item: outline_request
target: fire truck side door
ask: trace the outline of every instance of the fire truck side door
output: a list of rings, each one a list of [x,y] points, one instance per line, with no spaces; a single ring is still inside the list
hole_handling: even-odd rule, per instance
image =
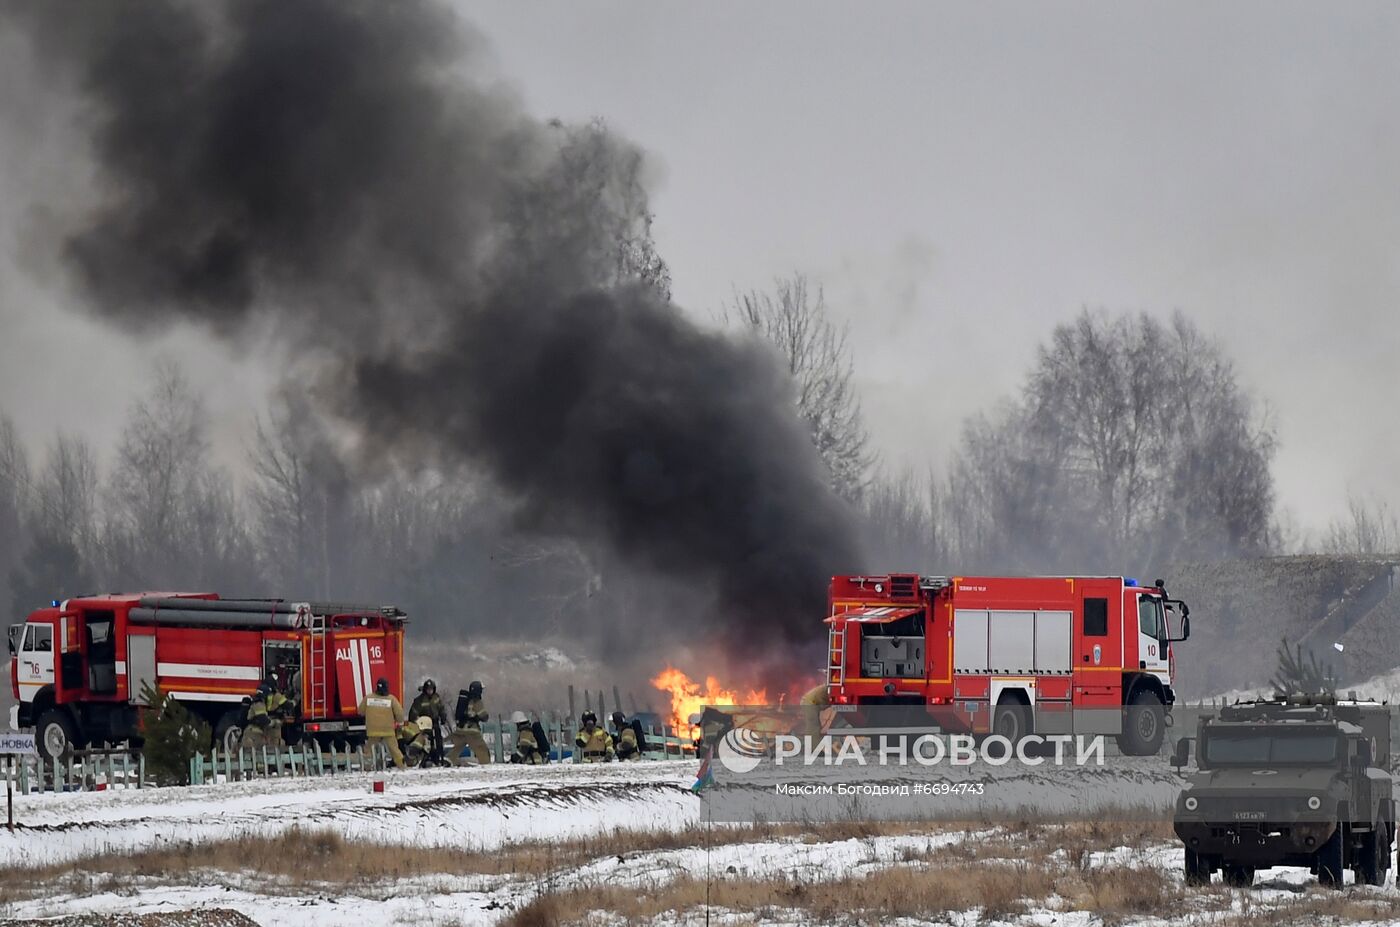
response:
[[[157,640],[155,634],[129,634],[127,638],[127,690],[128,702],[132,704],[146,704],[143,692],[147,683],[153,690],[158,687],[156,648]]]
[[[1160,596],[1143,593],[1136,596],[1135,608],[1139,627],[1137,636],[1138,668],[1162,676],[1165,683],[1168,666],[1165,620]]]
[[[1073,635],[1075,730],[1082,733],[1118,733],[1121,729],[1120,704],[1122,664],[1121,596],[1111,583],[1083,581],[1081,587]]]
[[[53,645],[53,626],[46,623],[28,623],[17,656],[17,683],[21,701],[31,701],[42,686],[54,684],[55,679]]]

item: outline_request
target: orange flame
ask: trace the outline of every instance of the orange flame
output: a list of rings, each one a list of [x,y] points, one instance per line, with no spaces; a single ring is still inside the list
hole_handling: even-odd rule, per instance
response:
[[[651,684],[658,689],[669,694],[671,701],[671,713],[670,724],[678,730],[687,730],[691,727],[688,720],[691,715],[700,711],[704,705],[763,705],[767,703],[767,689],[749,689],[744,691],[724,688],[715,676],[707,676],[703,686],[673,666],[668,666],[651,680]]]

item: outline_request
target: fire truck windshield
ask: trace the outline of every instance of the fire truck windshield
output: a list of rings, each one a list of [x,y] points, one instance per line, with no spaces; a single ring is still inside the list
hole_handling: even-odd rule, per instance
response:
[[[1271,733],[1249,731],[1211,733],[1206,737],[1204,754],[1208,764],[1212,766],[1231,765],[1297,764],[1329,764],[1335,761],[1337,746],[1337,735],[1333,730]]]

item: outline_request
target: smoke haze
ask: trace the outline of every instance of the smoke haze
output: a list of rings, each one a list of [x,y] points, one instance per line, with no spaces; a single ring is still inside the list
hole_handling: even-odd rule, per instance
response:
[[[80,94],[99,198],[61,223],[50,242],[92,312],[134,331],[154,331],[173,322],[196,322],[238,346],[256,331],[278,337],[319,409],[354,427],[358,466],[486,470],[516,503],[522,524],[537,532],[582,538],[689,588],[716,623],[701,633],[811,642],[828,574],[858,565],[845,514],[796,415],[786,379],[766,349],[698,328],[668,303],[664,263],[650,250],[644,160],[637,149],[598,125],[566,127],[532,120],[482,66],[482,40],[436,3],[248,2],[49,4],[5,8],[30,34],[52,80]]]

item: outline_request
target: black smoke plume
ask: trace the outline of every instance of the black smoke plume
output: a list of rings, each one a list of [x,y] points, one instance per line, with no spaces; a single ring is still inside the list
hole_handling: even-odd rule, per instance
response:
[[[290,356],[319,361],[314,393],[323,411],[355,425],[363,461],[390,456],[402,466],[481,467],[515,500],[530,529],[602,543],[627,561],[688,585],[713,606],[713,625],[697,632],[731,643],[818,642],[826,577],[858,565],[847,518],[797,417],[785,375],[760,346],[696,327],[668,302],[663,265],[650,249],[642,154],[598,125],[572,127],[532,120],[484,66],[482,40],[435,2],[241,0],[217,3],[142,2],[48,2],[1,8],[28,31],[55,84],[80,94],[101,198],[56,244],[85,301],[104,318],[138,329],[191,320],[239,343],[251,332],[273,330]]]

